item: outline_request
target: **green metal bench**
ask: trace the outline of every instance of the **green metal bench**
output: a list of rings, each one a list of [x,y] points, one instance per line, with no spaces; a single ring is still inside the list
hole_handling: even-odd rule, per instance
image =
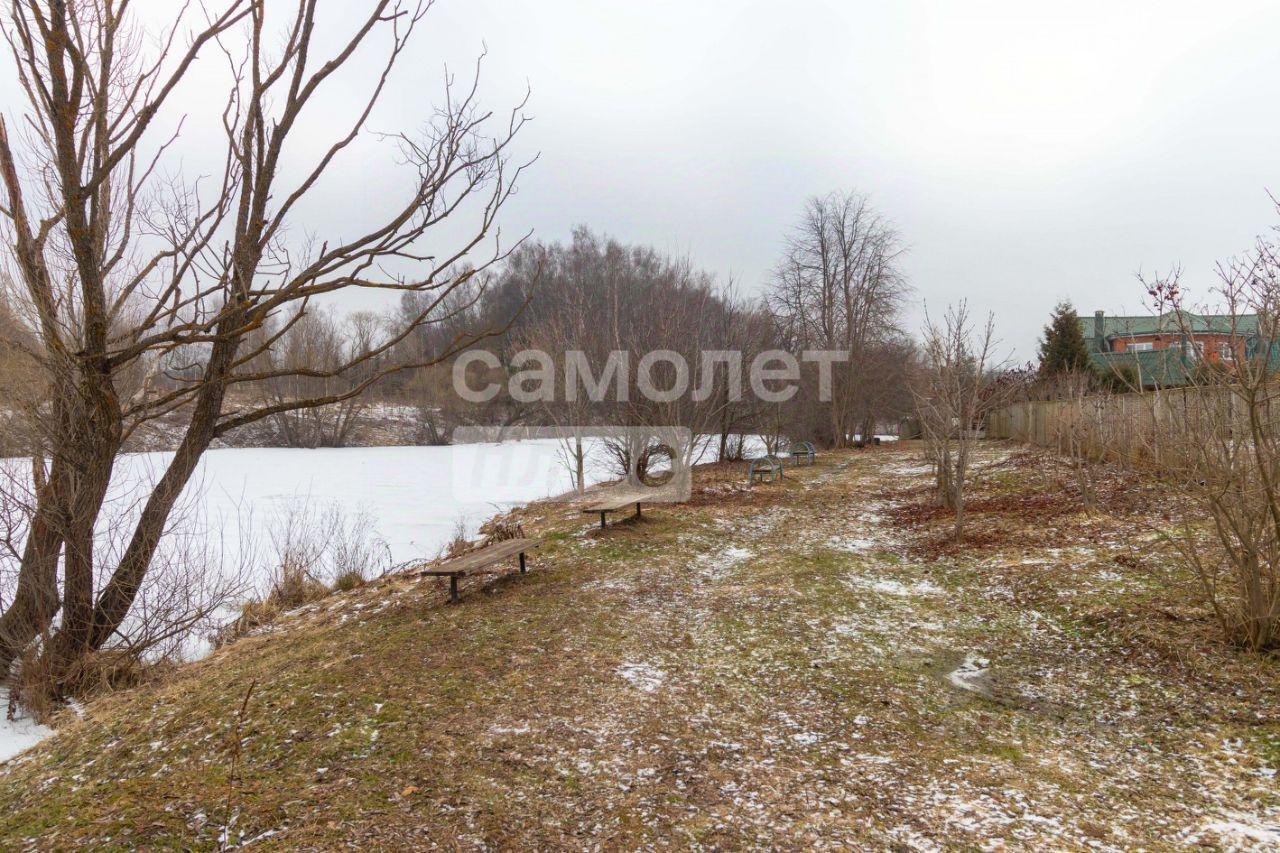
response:
[[[813,443],[806,441],[791,444],[788,451],[793,465],[804,464],[811,465],[815,464],[816,453]],[[800,460],[808,460],[803,462]]]
[[[773,456],[765,456],[752,461],[748,471],[749,483],[762,482],[772,482],[783,478],[783,467],[781,461]]]

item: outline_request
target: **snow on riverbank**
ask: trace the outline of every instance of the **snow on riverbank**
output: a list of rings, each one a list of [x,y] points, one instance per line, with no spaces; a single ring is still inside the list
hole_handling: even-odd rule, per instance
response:
[[[52,730],[24,716],[12,721],[5,716],[0,716],[0,761],[5,761],[37,743],[52,734]],[[9,695],[7,690],[0,688],[0,715],[3,715],[8,706]]]

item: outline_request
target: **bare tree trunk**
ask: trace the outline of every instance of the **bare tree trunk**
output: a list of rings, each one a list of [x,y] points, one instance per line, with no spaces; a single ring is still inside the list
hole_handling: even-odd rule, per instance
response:
[[[36,487],[36,503],[23,553],[13,600],[0,618],[0,674],[7,673],[24,648],[48,626],[61,605],[57,584],[58,566],[62,545],[61,526],[54,516],[62,502],[61,492],[67,488],[64,462],[54,461],[48,481]]]
[[[99,595],[94,612],[89,647],[100,649],[126,618],[161,539],[165,525],[177,500],[197,467],[202,455],[217,435],[216,425],[225,397],[225,376],[233,362],[237,347],[234,341],[216,345],[206,368],[206,379],[195,405],[184,437],[165,472],[148,497],[132,537],[115,570]],[[234,316],[230,322],[240,322]]]

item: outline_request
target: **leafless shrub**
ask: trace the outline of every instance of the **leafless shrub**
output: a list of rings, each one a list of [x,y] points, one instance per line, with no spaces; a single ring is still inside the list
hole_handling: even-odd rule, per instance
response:
[[[605,438],[601,444],[604,455],[608,462],[608,472],[635,484],[651,486],[658,484],[655,478],[659,470],[669,470],[671,462],[684,449],[678,450],[667,447],[656,438],[637,431],[630,431],[623,435]]]
[[[470,540],[468,533],[468,525],[465,518],[459,518],[455,522],[451,538],[441,549],[438,559],[450,559],[467,553],[475,548],[477,543]]]
[[[719,455],[720,461],[742,461],[745,457],[745,451],[747,436],[739,433],[730,433],[722,437],[721,450]]]
[[[989,316],[982,330],[975,330],[964,302],[948,309],[940,324],[929,320],[924,335],[925,374],[916,390],[917,406],[923,432],[926,456],[934,467],[938,501],[955,515],[953,538],[958,541],[963,537],[965,514],[965,491],[969,478],[972,453],[984,427],[987,413],[1000,405],[1002,398],[993,363],[994,319]]]
[[[1152,410],[1151,453],[1193,499],[1171,538],[1184,562],[1194,571],[1209,603],[1228,637],[1249,649],[1262,650],[1280,646],[1280,245],[1261,238],[1251,253],[1220,267],[1217,293],[1225,307],[1231,340],[1221,358],[1211,361],[1189,346],[1181,347],[1188,387],[1150,391],[1146,396]],[[1177,273],[1147,283],[1158,309],[1170,311],[1178,319],[1183,340],[1194,341],[1194,315],[1185,308]],[[1212,522],[1207,540],[1202,533],[1205,517]]]
[[[61,706],[50,687],[52,673],[49,659],[43,655],[43,642],[32,644],[25,649],[8,680],[9,694],[9,704],[7,710],[7,719],[14,720],[23,712],[38,722],[48,721]],[[43,637],[42,641],[47,642],[47,637]]]
[[[375,535],[372,516],[363,510],[347,515],[331,507],[329,515],[332,531],[328,560],[329,564],[328,575],[336,586],[340,579],[346,578],[345,583],[350,583],[352,578],[359,577],[362,581],[381,576],[389,571],[391,560],[390,548],[386,542]]]
[[[371,517],[365,512],[347,513],[337,503],[317,508],[306,500],[289,504],[273,518],[269,532],[268,582],[264,591],[243,601],[235,619],[218,627],[210,636],[211,645],[219,647],[273,622],[281,614],[326,597],[333,591],[349,591],[386,572],[390,566],[390,553],[386,543],[374,536]]]
[[[495,543],[515,539],[524,538],[524,533],[522,525],[514,519],[505,517],[497,517],[481,526],[480,531],[484,536],[486,543]]]
[[[369,580],[358,570],[346,570],[337,575],[333,582],[332,587],[335,592],[348,592],[364,585]]]
[[[385,542],[374,535],[372,517],[364,511],[349,513],[335,502],[317,507],[307,500],[292,502],[275,516],[268,534],[272,556],[273,577],[277,586],[281,581],[296,589],[300,577],[325,587],[341,575],[354,572],[363,577],[373,577],[383,573],[390,564],[390,552]]]
[[[1051,425],[1052,439],[1058,451],[1069,460],[1074,484],[1080,495],[1083,508],[1088,513],[1096,512],[1098,502],[1096,484],[1099,453],[1097,449],[1107,446],[1109,420],[1106,416],[1111,396],[1105,384],[1098,381],[1096,376],[1088,373],[1065,373],[1052,378],[1050,387],[1041,391],[1061,403]]]
[[[310,574],[301,563],[285,562],[278,568],[266,601],[268,605],[282,611],[290,610],[327,596],[330,588]]]

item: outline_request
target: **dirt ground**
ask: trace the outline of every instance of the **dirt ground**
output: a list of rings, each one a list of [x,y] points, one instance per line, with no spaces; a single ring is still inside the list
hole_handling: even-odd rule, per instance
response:
[[[1227,850],[1280,847],[1280,661],[1227,647],[1161,535],[1171,523],[1168,487],[1110,470],[1099,479],[1100,510],[1085,514],[1064,464],[1046,453],[993,442],[981,450],[966,542],[947,541],[948,517],[930,505],[928,469],[911,446],[820,454],[816,466],[788,470],[782,483],[746,487],[744,465],[700,469],[693,500],[602,531],[570,505],[541,503],[517,512],[526,532],[548,539],[527,575],[468,589],[461,605],[447,606],[438,581],[390,578],[313,605],[154,686],[101,699],[48,742],[0,769],[0,847],[143,846],[574,848],[1157,849],[1194,844]]]

